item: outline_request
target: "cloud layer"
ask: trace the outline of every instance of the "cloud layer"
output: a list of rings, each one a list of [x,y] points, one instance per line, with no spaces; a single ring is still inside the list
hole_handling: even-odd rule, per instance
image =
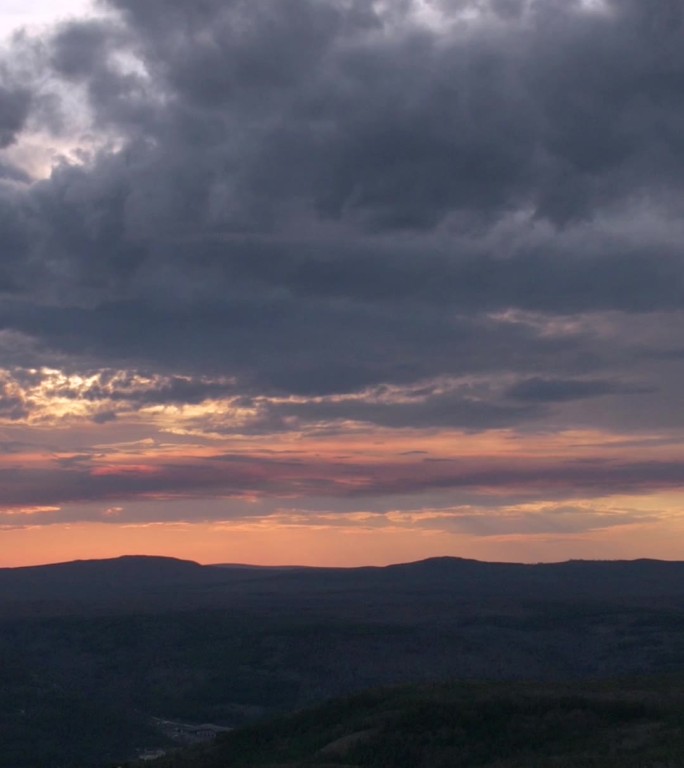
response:
[[[684,304],[682,197],[684,190],[684,12],[677,0],[396,0],[196,0],[106,0],[102,17],[65,22],[38,36],[17,33],[0,61],[0,413],[9,444],[55,440],[58,454],[90,456],[121,434],[136,440],[164,435],[229,454],[231,440],[282,435],[344,435],[366,430],[457,432],[464,436],[493,432],[556,434],[591,428],[609,435],[666,441],[670,451],[628,463],[577,467],[570,445],[549,466],[435,468],[418,461],[401,476],[356,462],[362,489],[371,496],[478,487],[574,492],[638,492],[681,485]],[[292,478],[278,462],[233,465],[206,459],[149,467],[142,449],[135,469],[106,473],[94,466],[9,470],[0,498],[7,507],[187,494],[294,494]],[[356,492],[346,479],[349,463],[335,469],[307,459],[297,494],[335,498]]]

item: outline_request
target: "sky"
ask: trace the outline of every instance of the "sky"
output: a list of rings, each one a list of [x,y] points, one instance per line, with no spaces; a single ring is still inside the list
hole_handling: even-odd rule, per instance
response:
[[[649,557],[684,560],[684,6],[677,0],[148,0],[102,0],[98,3],[3,2],[0,19],[0,567],[139,553],[168,555],[206,562],[332,565],[382,564],[444,555],[522,562]]]

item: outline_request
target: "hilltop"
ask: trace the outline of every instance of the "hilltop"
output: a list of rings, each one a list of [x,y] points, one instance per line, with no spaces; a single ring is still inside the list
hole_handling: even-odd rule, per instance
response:
[[[288,601],[326,604],[334,611],[362,605],[379,605],[391,611],[395,593],[400,592],[403,612],[412,607],[426,611],[435,600],[537,599],[542,600],[596,600],[663,599],[684,596],[684,562],[649,560],[619,561],[572,561],[549,564],[490,563],[452,557],[433,558],[405,564],[356,568],[276,567],[245,565],[200,565],[195,562],[164,557],[129,556],[112,559],[68,562],[51,565],[0,569],[0,613],[31,610],[38,613],[130,610],[133,605],[140,609],[178,609],[192,607],[226,607],[262,604],[279,596]]]
[[[576,768],[580,766],[599,768],[640,768],[681,765],[684,752],[684,685],[683,681],[644,680],[640,681],[565,685],[456,683],[372,691],[220,736],[212,745],[178,752],[154,762],[155,768],[418,768],[422,766],[433,768]]]

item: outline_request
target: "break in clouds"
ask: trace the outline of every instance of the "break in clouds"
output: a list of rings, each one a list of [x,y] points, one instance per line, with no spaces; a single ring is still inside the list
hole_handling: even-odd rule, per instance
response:
[[[0,61],[0,342],[4,370],[0,382],[0,420],[34,427],[75,418],[101,425],[144,416],[151,423],[170,407],[186,435],[221,437],[315,431],[338,434],[352,428],[551,431],[596,428],[618,433],[675,434],[681,427],[684,350],[684,222],[684,9],[678,0],[242,0],[107,0],[100,18],[64,22],[39,35],[15,33]],[[173,483],[213,492],[231,485],[213,463],[184,475],[172,469],[133,480],[77,471],[41,475],[32,493],[11,490],[9,505],[122,496],[178,491]],[[608,483],[611,487],[677,485],[682,469],[645,460]],[[269,493],[289,493],[288,471],[262,465]],[[402,493],[401,481],[372,473],[372,493]],[[601,473],[567,466],[555,480],[572,486],[574,471],[598,487]],[[338,495],[336,472],[326,469],[319,485],[304,492]],[[404,478],[407,493],[432,480],[423,468]],[[439,481],[457,488],[464,473]],[[504,475],[490,485],[517,483]]]

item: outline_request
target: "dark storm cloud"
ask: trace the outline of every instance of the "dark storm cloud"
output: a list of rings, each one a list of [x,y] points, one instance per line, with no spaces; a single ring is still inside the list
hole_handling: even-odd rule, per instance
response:
[[[52,65],[55,71],[68,80],[88,80],[93,79],[106,62],[106,56],[113,44],[111,28],[98,22],[73,22],[66,25],[54,35],[51,43]]]
[[[30,180],[30,176],[23,170],[11,164],[3,162],[0,162],[0,181],[10,181],[22,183],[28,183]]]
[[[381,307],[369,303],[350,305],[314,300],[307,302],[273,299],[270,303],[236,299],[231,302],[172,307],[139,302],[105,304],[95,309],[43,307],[39,309],[29,304],[13,305],[9,311],[0,311],[0,328],[11,327],[32,335],[47,331],[52,345],[71,355],[111,356],[134,367],[151,360],[162,368],[169,365],[219,374],[226,369],[240,379],[243,391],[310,395],[361,390],[380,381],[408,382],[428,378],[436,372],[459,375],[469,372],[495,373],[520,364],[524,358],[529,370],[545,371],[547,357],[554,357],[558,371],[590,370],[607,363],[590,354],[591,347],[581,335],[543,340],[525,326],[489,322],[451,314],[428,306],[397,314],[395,306]],[[203,382],[193,375],[189,384],[180,378],[171,390],[149,392],[150,399],[180,401],[183,387],[190,403],[198,396],[229,395],[237,390],[231,384]],[[113,398],[142,399],[143,391],[113,388]],[[107,392],[94,386],[92,396]]]
[[[275,215],[280,204],[304,196],[323,217],[345,218],[373,228],[428,227],[450,212],[460,211],[476,220],[527,205],[553,220],[562,222],[589,215],[595,208],[632,195],[662,178],[679,187],[682,143],[677,127],[683,114],[679,99],[683,58],[679,44],[680,14],[668,2],[612,2],[609,16],[581,12],[579,2],[536,1],[524,23],[512,16],[504,25],[485,21],[439,36],[404,18],[413,3],[394,3],[386,13],[370,2],[312,2],[297,0],[280,4],[264,2],[212,2],[184,9],[180,4],[144,5],[114,1],[125,13],[133,39],[160,86],[178,99],[173,116],[186,154],[201,162],[210,150],[226,163],[230,183],[239,194],[225,202],[245,206],[236,217],[247,225]],[[444,3],[445,27],[453,15],[475,3]],[[220,184],[203,190],[221,195]],[[197,145],[204,137],[212,142],[207,148]],[[229,226],[232,217],[218,214]],[[244,156],[235,164],[236,149]]]
[[[186,2],[109,0],[117,18],[62,25],[48,38],[20,76],[8,64],[0,131],[8,145],[26,125],[70,124],[63,88],[80,89],[97,132],[112,143],[77,165],[64,162],[41,182],[0,185],[1,328],[40,339],[48,349],[92,366],[158,370],[176,382],[135,396],[137,402],[199,402],[206,397],[234,394],[200,381],[202,375],[236,377],[243,392],[314,394],[357,391],[383,382],[400,383],[447,375],[501,372],[529,378],[508,392],[517,403],[484,403],[434,394],[431,402],[393,407],[365,404],[301,406],[317,419],[355,417],[392,425],[455,423],[473,428],[510,424],[540,415],[542,404],[629,393],[616,383],[636,358],[630,339],[606,340],[583,327],[558,335],[491,317],[509,310],[566,315],[594,312],[644,313],[684,309],[683,250],[679,219],[684,180],[684,54],[681,10],[675,2],[610,2],[602,12],[582,10],[582,3],[556,0],[437,3],[444,16],[435,29],[419,22],[412,2],[389,3],[387,9],[365,0],[233,0]],[[456,16],[477,5],[482,15],[464,24]],[[47,95],[45,82],[62,83]]]
[[[30,93],[23,89],[11,89],[0,85],[0,149],[12,144],[23,127],[29,114],[31,98]]]
[[[540,378],[536,377],[520,381],[508,389],[506,394],[514,399],[529,402],[559,402],[585,399],[619,393],[639,393],[643,390],[633,388],[617,382],[605,380],[584,380],[549,378]]]
[[[24,418],[28,413],[27,404],[22,396],[14,391],[4,382],[0,382],[0,418],[7,419],[11,421],[15,421]]]

